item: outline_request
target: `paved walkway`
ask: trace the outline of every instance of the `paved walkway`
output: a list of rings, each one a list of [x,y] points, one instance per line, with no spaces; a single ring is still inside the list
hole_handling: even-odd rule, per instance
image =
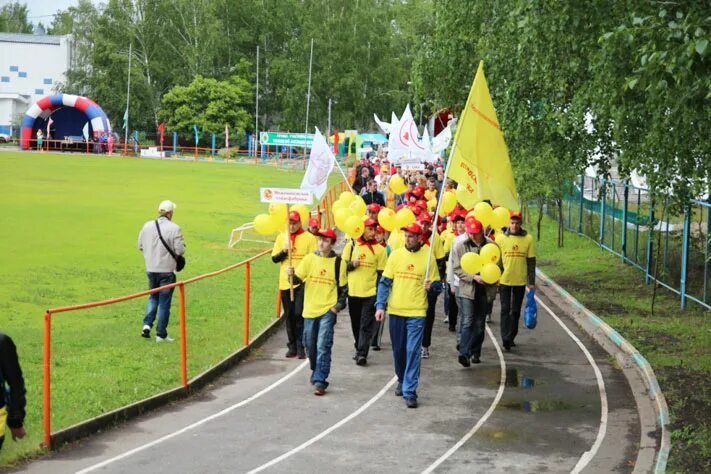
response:
[[[283,358],[285,337],[283,331],[211,387],[188,400],[170,406],[21,467],[18,472],[34,473],[105,472],[117,473],[248,472],[287,473],[506,472],[633,472],[640,443],[640,421],[633,391],[622,371],[611,364],[611,358],[567,318],[560,302],[539,293],[539,324],[535,330],[521,329],[513,352],[503,353],[498,340],[498,301],[482,354],[482,364],[463,369],[456,361],[455,337],[437,315],[430,360],[423,360],[418,410],[408,409],[401,398],[395,396],[391,353],[386,333],[382,352],[371,352],[368,367],[357,367],[352,360],[352,338],[346,310],[339,315],[334,346],[334,358],[328,393],[322,397],[312,395],[307,362]]]

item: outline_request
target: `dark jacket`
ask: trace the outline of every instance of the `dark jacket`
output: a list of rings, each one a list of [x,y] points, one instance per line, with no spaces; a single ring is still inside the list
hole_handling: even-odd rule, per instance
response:
[[[384,207],[386,204],[382,194],[378,191],[372,192],[366,192],[362,196],[362,197],[367,206],[368,205],[376,203]]]
[[[11,338],[3,333],[0,334],[0,408],[4,407],[7,403],[7,409],[8,413],[7,424],[10,428],[19,428],[23,426],[25,417],[26,398],[25,397],[26,391],[23,377],[19,362],[15,345]],[[5,389],[9,385],[9,396],[7,401],[5,398]]]

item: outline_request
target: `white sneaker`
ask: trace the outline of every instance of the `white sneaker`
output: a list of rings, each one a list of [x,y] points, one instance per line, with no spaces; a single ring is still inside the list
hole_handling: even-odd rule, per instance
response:
[[[144,325],[142,329],[142,334],[141,332],[142,337],[147,338],[151,337],[150,336],[150,332],[151,328],[149,325]]]
[[[429,359],[430,357],[429,348],[422,347],[421,352],[421,358],[425,359]]]
[[[166,342],[174,342],[174,339],[169,336],[167,336],[164,338],[157,336],[156,337],[156,341],[157,343]]]

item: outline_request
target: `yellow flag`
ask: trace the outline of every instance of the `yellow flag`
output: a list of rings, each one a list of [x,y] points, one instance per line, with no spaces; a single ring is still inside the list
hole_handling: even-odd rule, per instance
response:
[[[485,199],[491,200],[492,204],[506,207],[512,210],[519,209],[518,196],[506,145],[495,111],[484,74],[483,62],[481,60],[465,107],[460,117],[455,137],[453,154],[449,174],[457,182],[459,187],[464,186],[466,191],[456,193],[465,201],[460,203],[467,208],[471,208],[477,203]]]

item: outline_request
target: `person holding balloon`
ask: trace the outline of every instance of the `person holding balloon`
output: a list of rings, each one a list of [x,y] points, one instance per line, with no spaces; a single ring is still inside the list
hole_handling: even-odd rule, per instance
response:
[[[501,249],[504,270],[500,280],[501,316],[501,336],[503,345],[506,351],[510,351],[515,345],[515,338],[518,332],[518,327],[526,286],[531,290],[535,289],[535,274],[536,262],[533,238],[521,226],[522,216],[520,211],[511,211],[508,229],[496,240]]]
[[[291,277],[286,273],[289,266],[297,266],[305,256],[314,252],[316,248],[316,237],[303,229],[300,212],[293,210],[288,212],[288,230],[279,234],[275,241],[272,253],[272,262],[280,264],[279,287],[282,305],[285,317],[287,337],[288,339],[286,357],[304,359],[306,355],[303,344],[303,335],[304,321],[303,317],[304,297],[304,290],[303,285],[293,283]],[[286,205],[275,205],[270,207],[270,214],[276,215],[276,220],[281,221],[281,215],[286,213]],[[283,209],[283,212],[272,211],[274,209]]]
[[[460,316],[460,336],[458,362],[465,367],[469,367],[471,363],[480,363],[482,345],[485,337],[485,321],[488,297],[487,285],[493,285],[498,278],[495,263],[499,260],[499,248],[495,243],[485,237],[482,223],[471,215],[465,219],[465,230],[466,236],[459,237],[455,240],[451,250],[451,260],[453,273],[458,279],[458,283],[456,295]],[[494,264],[493,274],[489,275],[490,267],[484,268],[485,264],[490,265]]]
[[[344,247],[342,255],[348,274],[348,306],[354,339],[356,364],[360,366],[366,365],[370,345],[376,330],[375,323],[375,299],[378,281],[385,267],[387,258],[385,248],[375,240],[376,227],[379,225],[375,219],[369,218],[363,222],[364,229],[363,234],[356,240],[349,240]]]
[[[393,251],[388,260],[378,285],[375,320],[382,321],[387,308],[389,315],[389,329],[393,352],[394,366],[398,381],[395,394],[403,397],[408,408],[418,408],[417,396],[421,362],[421,349],[424,332],[427,304],[427,292],[430,288],[430,280],[425,279],[429,258],[429,250],[421,243],[422,227],[414,222],[401,229],[405,235],[405,246]],[[430,277],[436,281],[440,279],[436,265],[431,265]]]

